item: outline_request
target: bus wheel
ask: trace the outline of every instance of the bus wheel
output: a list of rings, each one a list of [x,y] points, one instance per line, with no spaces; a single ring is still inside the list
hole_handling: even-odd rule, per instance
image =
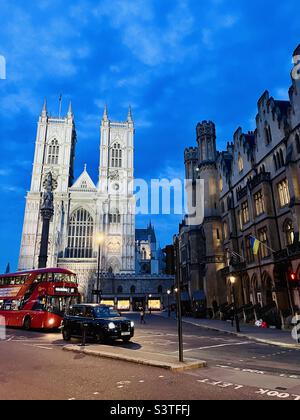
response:
[[[23,326],[24,330],[29,331],[31,328],[31,319],[30,317],[26,317],[24,321]]]

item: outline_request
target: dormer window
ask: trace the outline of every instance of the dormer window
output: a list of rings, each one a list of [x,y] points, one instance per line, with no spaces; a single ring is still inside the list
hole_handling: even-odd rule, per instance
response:
[[[268,145],[272,143],[272,135],[271,128],[269,124],[266,124],[265,131],[265,139],[266,145]]]
[[[239,171],[240,173],[243,172],[244,168],[244,162],[242,157],[239,153],[238,162]]]

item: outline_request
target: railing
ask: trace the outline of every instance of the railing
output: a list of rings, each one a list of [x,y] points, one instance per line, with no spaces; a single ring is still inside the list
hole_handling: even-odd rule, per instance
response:
[[[248,186],[247,186],[243,188],[242,189],[237,191],[237,201],[239,201],[246,196],[247,196],[248,190]]]
[[[270,182],[271,180],[271,173],[267,172],[262,172],[254,177],[251,181],[248,182],[249,187],[251,191],[255,188],[260,184],[264,182]]]

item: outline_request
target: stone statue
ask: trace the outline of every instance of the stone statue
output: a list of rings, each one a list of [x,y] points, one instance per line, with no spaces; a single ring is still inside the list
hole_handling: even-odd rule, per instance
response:
[[[53,210],[53,178],[51,172],[48,173],[46,184],[46,190],[43,194],[43,201],[42,205],[41,210]]]

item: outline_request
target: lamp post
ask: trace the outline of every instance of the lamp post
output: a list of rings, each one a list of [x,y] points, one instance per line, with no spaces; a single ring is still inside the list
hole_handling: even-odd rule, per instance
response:
[[[233,302],[234,310],[234,314],[236,326],[236,329],[237,333],[240,333],[240,325],[237,310],[236,294],[235,291],[236,278],[232,276],[230,277],[230,281],[232,288]]]
[[[183,363],[184,361],[183,344],[183,334],[182,315],[181,300],[180,267],[180,253],[179,240],[178,235],[175,240],[175,244],[176,264],[176,286],[175,290],[177,303],[177,318],[178,330],[179,352],[179,362]]]
[[[171,290],[168,290],[167,292],[168,300],[167,305],[168,303],[168,315],[169,319],[171,317],[170,304],[170,298]]]
[[[99,304],[101,301],[100,293],[101,287],[101,281],[100,277],[101,267],[101,247],[104,242],[104,240],[105,238],[103,233],[99,233],[96,237],[96,241],[98,245],[98,260],[97,279],[97,303]]]

